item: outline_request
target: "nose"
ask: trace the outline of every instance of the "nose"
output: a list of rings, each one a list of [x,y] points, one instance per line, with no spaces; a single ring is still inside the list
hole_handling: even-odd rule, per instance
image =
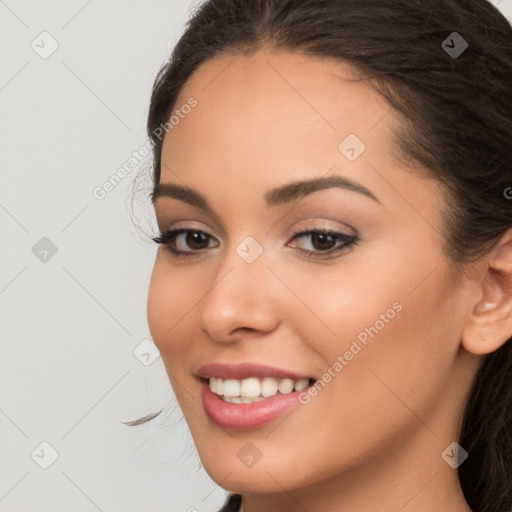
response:
[[[246,262],[234,249],[230,249],[228,254],[220,256],[223,260],[212,274],[211,284],[199,306],[199,321],[201,330],[217,342],[233,342],[250,333],[254,335],[271,332],[276,329],[279,323],[279,311],[277,300],[278,286],[279,282],[267,266],[267,261],[264,253],[251,263]]]

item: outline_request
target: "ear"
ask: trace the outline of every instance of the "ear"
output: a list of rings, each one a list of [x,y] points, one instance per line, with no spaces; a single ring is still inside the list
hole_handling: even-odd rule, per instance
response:
[[[498,349],[512,337],[512,228],[500,240],[496,247],[486,256],[484,270],[479,284],[481,295],[479,300],[474,304],[463,330],[462,337],[462,345],[469,352],[476,354],[488,354]]]

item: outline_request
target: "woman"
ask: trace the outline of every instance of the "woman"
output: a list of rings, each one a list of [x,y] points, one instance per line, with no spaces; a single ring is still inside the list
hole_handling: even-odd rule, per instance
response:
[[[147,128],[154,147],[154,187],[152,198],[160,233],[154,239],[159,245],[148,296],[148,324],[206,471],[215,482],[232,493],[223,511],[319,511],[510,512],[512,508],[512,117],[512,28],[502,14],[486,0],[209,0],[197,8],[153,88]]]

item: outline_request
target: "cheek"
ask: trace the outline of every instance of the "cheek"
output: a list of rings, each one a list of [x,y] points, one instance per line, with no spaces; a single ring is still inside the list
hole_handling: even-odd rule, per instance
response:
[[[342,425],[357,436],[361,433],[361,421],[372,412],[372,417],[387,423],[392,419],[391,430],[399,419],[404,422],[415,419],[404,403],[417,412],[427,413],[434,405],[443,388],[458,350],[464,316],[459,295],[449,283],[447,277],[451,271],[442,257],[430,250],[429,258],[407,258],[415,264],[397,260],[397,255],[387,259],[381,255],[370,264],[366,261],[347,265],[351,272],[340,269],[338,278],[331,268],[320,269],[316,272],[314,281],[301,278],[299,269],[293,281],[297,286],[294,291],[303,290],[304,298],[313,314],[303,313],[289,320],[300,333],[302,339],[308,340],[309,348],[316,356],[316,370],[325,384],[311,401],[328,407],[335,401],[343,404],[342,408],[330,410],[338,418],[331,423]],[[372,421],[364,429],[375,430],[377,424]],[[349,418],[345,412],[352,411]]]
[[[201,287],[197,277],[192,272],[188,273],[175,268],[171,268],[166,260],[166,254],[158,254],[152,274],[148,293],[147,310],[148,324],[152,338],[159,351],[168,377],[178,403],[188,421],[192,418],[191,431],[197,421],[198,410],[198,401],[189,399],[192,388],[190,388],[191,379],[189,363],[194,354],[195,344],[190,341],[198,334],[190,331],[190,322],[194,321],[194,307],[199,299],[205,292]]]
[[[338,268],[326,266],[316,268],[313,274],[307,267],[300,267],[286,271],[285,280],[290,286],[300,301],[292,299],[280,302],[286,314],[286,321],[300,336],[319,357],[320,364],[316,371],[322,371],[324,366],[332,364],[341,355],[353,348],[355,353],[358,349],[352,342],[357,341],[361,349],[370,346],[372,340],[383,337],[392,324],[400,323],[405,301],[403,293],[405,278],[384,262],[382,266],[375,262],[358,261],[359,255],[354,255],[346,258]],[[387,273],[396,276],[388,282],[383,281]]]
[[[150,281],[147,305],[147,319],[152,338],[159,350],[167,369],[175,358],[170,357],[177,352],[182,354],[190,344],[185,343],[186,338],[183,334],[183,329],[187,322],[196,302],[201,295],[195,285],[195,276],[191,273],[181,272],[177,269],[170,269],[165,260],[167,256],[162,252],[157,257]]]
[[[341,425],[353,439],[382,439],[393,432],[410,430],[419,426],[416,416],[427,418],[442,394],[459,347],[462,314],[452,289],[447,287],[443,272],[448,271],[440,265],[438,269],[416,289],[409,276],[397,274],[393,285],[368,294],[370,289],[358,287],[337,301],[346,305],[346,309],[338,311],[337,317],[331,316],[331,325],[338,334],[337,344],[325,344],[321,348],[330,367],[338,361],[331,389],[319,392],[326,405],[331,400],[343,406],[333,410],[338,419],[332,423]],[[358,304],[351,307],[350,302]]]
[[[379,244],[368,245],[365,249],[346,256],[339,268],[320,267],[316,270],[314,279],[303,269],[294,270],[290,280],[297,285],[296,289],[315,315],[306,313],[289,320],[292,324],[299,319],[304,332],[303,336],[325,364],[333,364],[339,355],[346,354],[351,366],[357,366],[356,360],[367,365],[372,361],[395,369],[397,381],[399,376],[410,376],[421,367],[426,369],[427,373],[440,372],[449,364],[446,356],[453,356],[457,350],[463,313],[457,305],[457,292],[449,282],[448,276],[452,270],[439,250],[441,245],[428,233],[418,236],[415,247],[410,246],[410,236],[396,236],[392,248]]]
[[[165,275],[162,271],[162,266],[158,263],[159,254],[152,272],[148,293],[147,310],[147,316],[148,324],[153,340],[161,352],[162,351],[166,332],[172,325],[173,308],[170,307],[173,301],[173,296],[175,295],[165,283]],[[168,315],[164,314],[167,310]]]

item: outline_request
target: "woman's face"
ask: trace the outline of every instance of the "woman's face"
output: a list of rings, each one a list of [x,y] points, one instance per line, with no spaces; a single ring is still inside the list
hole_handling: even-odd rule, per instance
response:
[[[150,328],[207,473],[224,488],[239,492],[281,492],[335,479],[367,467],[378,474],[379,468],[411,467],[411,474],[430,464],[451,471],[440,454],[456,437],[455,425],[476,367],[474,358],[460,347],[460,337],[470,306],[465,280],[455,284],[452,267],[442,250],[442,198],[440,186],[414,173],[393,157],[392,129],[398,124],[388,105],[362,82],[350,84],[342,78],[355,78],[348,64],[264,49],[250,56],[227,56],[206,62],[188,81],[177,102],[173,126],[163,141],[161,185],[174,185],[160,189],[154,204],[160,230],[189,229],[159,248],[149,290],[148,319]],[[241,390],[249,403],[236,403],[222,395],[238,395]],[[209,390],[207,377],[213,377],[215,393]],[[306,185],[311,180],[329,180],[319,185]],[[187,252],[185,256],[174,256],[171,249]],[[191,188],[194,196],[175,187]]]

